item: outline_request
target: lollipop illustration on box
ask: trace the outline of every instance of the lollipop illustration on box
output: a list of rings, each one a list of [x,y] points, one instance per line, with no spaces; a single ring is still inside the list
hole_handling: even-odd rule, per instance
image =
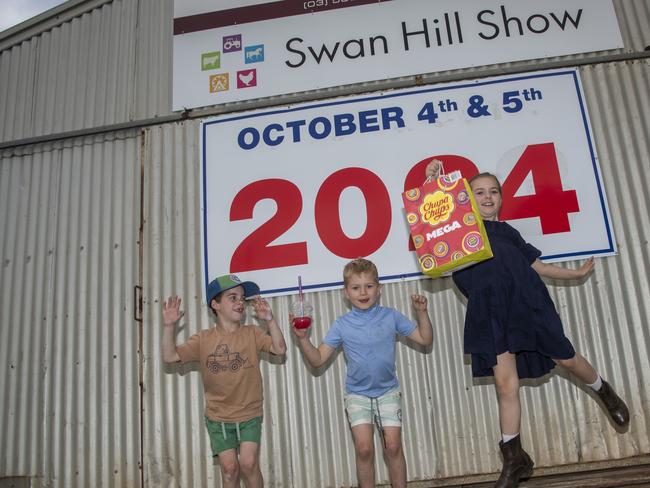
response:
[[[467,180],[462,177],[459,170],[425,182],[423,186],[405,191],[402,195],[411,236],[423,273],[433,277],[447,275],[454,271],[492,257],[492,253],[483,222],[478,211]]]

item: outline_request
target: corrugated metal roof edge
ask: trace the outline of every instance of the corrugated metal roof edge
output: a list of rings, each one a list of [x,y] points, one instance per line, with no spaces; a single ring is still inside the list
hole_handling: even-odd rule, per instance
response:
[[[104,4],[113,2],[113,0],[69,0],[61,4],[4,31],[0,32],[0,51],[9,49],[13,46],[33,37],[41,34],[71,19],[101,6]]]
[[[375,92],[381,90],[389,90],[471,79],[478,79],[497,76],[599,64],[650,59],[650,50],[638,53],[609,54],[580,60],[570,59],[543,63],[543,66],[526,64],[504,66],[496,66],[479,71],[459,70],[442,74],[437,72],[342,86],[329,89],[322,89],[219,105],[173,113],[169,115],[69,131],[9,141],[0,142],[0,150],[72,138],[177,122],[189,119],[203,118],[223,114],[319,100]],[[112,0],[98,0],[94,3],[104,3]]]

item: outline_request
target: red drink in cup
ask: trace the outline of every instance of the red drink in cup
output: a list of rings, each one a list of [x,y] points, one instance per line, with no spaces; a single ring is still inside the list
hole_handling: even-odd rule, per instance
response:
[[[313,307],[308,302],[304,300],[299,300],[291,304],[291,312],[293,316],[293,326],[299,329],[305,329],[311,326],[312,320],[312,315]]]
[[[293,326],[298,329],[305,329],[309,327],[310,327],[312,321],[311,317],[305,316],[301,316],[303,317],[294,317],[293,322]]]

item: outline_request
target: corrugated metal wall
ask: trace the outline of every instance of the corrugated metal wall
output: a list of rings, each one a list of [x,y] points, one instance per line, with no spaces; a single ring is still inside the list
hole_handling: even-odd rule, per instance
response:
[[[620,253],[617,257],[598,259],[596,272],[583,286],[549,285],[575,347],[629,400],[633,420],[629,432],[618,435],[586,390],[561,372],[522,390],[524,418],[521,432],[538,467],[588,463],[650,454],[650,359],[650,325],[648,238],[649,204],[645,190],[650,184],[649,142],[646,137],[650,116],[646,95],[650,86],[648,61],[590,66],[580,70],[590,112]],[[196,371],[165,370],[158,360],[160,335],[160,301],[169,294],[182,293],[187,311],[178,341],[211,324],[201,296],[199,123],[193,122],[154,128],[147,132],[147,209],[146,234],[155,236],[145,250],[145,316],[151,335],[145,340],[149,378],[145,405],[157,410],[145,419],[145,436],[169,471],[162,472],[152,458],[146,463],[149,481],[173,478],[182,486],[195,486],[218,476],[218,467],[209,463],[207,439],[202,430],[200,377]],[[429,297],[435,333],[433,349],[424,354],[403,343],[398,348],[398,370],[403,383],[405,411],[405,447],[410,480],[456,477],[495,472],[501,467],[497,444],[499,436],[495,395],[491,384],[474,385],[462,348],[463,302],[449,279],[385,284],[381,303],[411,313],[408,296],[417,289]],[[262,455],[265,476],[270,486],[293,487],[349,486],[355,483],[353,449],[343,410],[344,360],[339,356],[327,370],[310,372],[292,338],[284,365],[264,363],[266,402]],[[347,310],[339,291],[312,294],[318,318],[311,336],[318,342],[333,319]],[[278,317],[287,314],[289,296],[270,300]],[[379,461],[377,479],[387,483],[388,476],[384,463]],[[290,337],[289,326],[284,323],[285,334]],[[170,452],[170,446],[185,446]]]
[[[172,293],[182,294],[186,313],[178,340],[211,323],[201,297],[199,120],[152,125],[143,131],[115,131],[111,124],[139,124],[142,119],[170,116],[172,0],[71,0],[53,17],[14,34],[0,36],[0,254],[2,269],[0,300],[0,437],[5,439],[0,462],[0,477],[31,477],[34,487],[141,486],[140,461],[144,486],[208,486],[218,481],[218,466],[212,465],[203,424],[200,378],[195,370],[164,367],[159,356],[161,298]],[[580,70],[612,216],[620,255],[598,260],[595,274],[582,286],[550,286],[573,343],[629,400],[632,417],[630,432],[618,435],[588,394],[557,374],[535,388],[523,388],[523,435],[539,467],[618,460],[650,455],[650,359],[648,226],[650,155],[649,60],[643,59],[582,66]],[[498,471],[496,403],[492,385],[474,385],[462,351],[463,302],[448,280],[425,280],[385,285],[381,303],[409,312],[408,295],[417,288],[428,296],[436,334],[431,351],[421,352],[403,343],[398,346],[398,370],[403,384],[405,411],[404,441],[410,480],[461,477]],[[309,371],[291,337],[285,363],[262,362],[266,399],[261,461],[267,486],[302,487],[350,486],[355,482],[353,448],[343,411],[344,362],[340,354],[326,371]],[[623,53],[641,53],[650,43],[650,4],[645,0],[615,0],[626,48]],[[215,108],[215,112],[415,83],[414,78],[382,82]],[[329,323],[347,309],[337,290],[311,295],[318,313],[313,335],[322,338]],[[424,76],[430,82],[515,69],[541,69],[559,61],[546,60]],[[133,286],[144,285],[143,325],[134,320]],[[59,133],[60,141],[15,146],[16,140]],[[289,296],[270,300],[279,317],[287,311]],[[377,480],[389,478],[383,461],[377,460]],[[102,134],[76,138],[74,131],[93,128]],[[600,55],[594,53],[571,58],[580,65]],[[142,248],[138,231],[141,210],[144,214]]]
[[[4,116],[0,120],[0,142],[122,123],[169,114],[171,107],[172,24],[173,0],[92,0],[86,1],[72,0],[60,7],[62,19],[71,18],[41,33],[23,39],[20,33],[0,39],[0,104]],[[68,3],[77,8],[64,9]]]
[[[140,188],[140,151],[137,132],[73,139],[0,152],[0,254],[2,262],[0,305],[0,387],[0,437],[4,439],[0,461],[0,477],[31,477],[37,486],[79,487],[100,486],[139,486],[140,437],[139,338],[138,324],[133,321],[133,286],[138,280],[138,233]]]
[[[4,115],[0,120],[0,143],[65,132],[168,116],[171,112],[172,84],[172,36],[173,0],[71,0],[53,10],[51,18],[45,18],[35,25],[19,26],[0,35],[0,106]],[[642,53],[650,44],[650,5],[647,0],[613,0],[626,48],[608,54]],[[232,103],[205,111],[235,111],[253,107],[275,105],[287,101],[332,97],[346,93],[379,90],[388,87],[413,85],[417,80],[412,76],[401,79],[379,81],[248,102]],[[516,67],[538,69],[540,61],[525,61],[515,63],[422,75],[416,82],[433,82],[461,76],[466,78]],[[584,62],[600,57],[604,53],[589,53],[561,58]],[[551,66],[558,58],[544,60],[542,65]]]

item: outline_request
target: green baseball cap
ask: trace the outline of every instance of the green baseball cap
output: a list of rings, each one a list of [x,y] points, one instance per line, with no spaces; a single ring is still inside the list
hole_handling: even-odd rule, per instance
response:
[[[227,290],[241,285],[244,289],[244,295],[246,299],[259,294],[260,290],[258,285],[250,281],[241,281],[234,273],[229,275],[225,275],[218,277],[208,284],[206,291],[207,302],[209,307],[211,302],[218,294]]]

